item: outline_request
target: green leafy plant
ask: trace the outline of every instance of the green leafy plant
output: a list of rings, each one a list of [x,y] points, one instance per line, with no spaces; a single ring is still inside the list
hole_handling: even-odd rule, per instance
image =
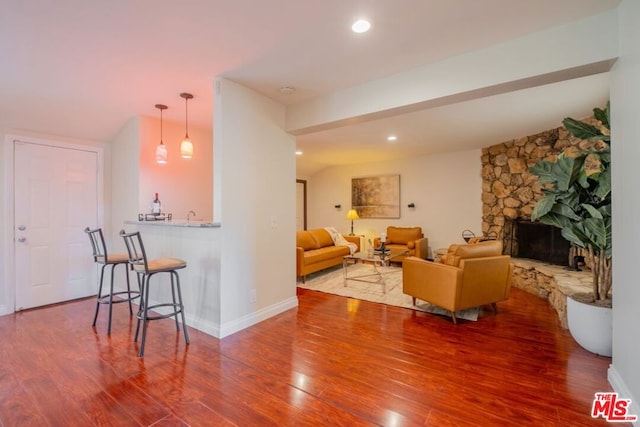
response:
[[[562,236],[574,245],[587,251],[593,276],[593,301],[609,300],[612,281],[611,259],[612,255],[610,139],[610,106],[608,102],[605,109],[595,108],[593,112],[596,119],[600,121],[607,132],[590,124],[567,117],[562,121],[566,129],[574,136],[581,139],[591,141],[585,148],[570,147],[556,157],[555,161],[544,160],[540,161],[530,168],[530,172],[538,177],[538,182],[542,188],[543,196],[535,205],[531,219],[560,228]]]

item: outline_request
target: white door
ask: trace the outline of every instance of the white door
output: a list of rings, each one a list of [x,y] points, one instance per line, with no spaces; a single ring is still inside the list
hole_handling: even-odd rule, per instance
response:
[[[83,297],[95,294],[95,272],[89,240],[83,230],[86,226],[95,227],[98,221],[98,156],[96,152],[15,141],[14,147],[14,218],[16,310],[20,310]]]

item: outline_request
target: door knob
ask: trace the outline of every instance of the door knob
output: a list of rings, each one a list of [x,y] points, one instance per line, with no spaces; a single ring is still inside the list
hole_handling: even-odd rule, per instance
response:
[[[26,230],[26,226],[24,225],[20,225],[18,228],[18,230],[22,231]]]
[[[17,239],[18,241],[18,242],[22,243],[26,242],[26,238],[25,237],[21,237]]]

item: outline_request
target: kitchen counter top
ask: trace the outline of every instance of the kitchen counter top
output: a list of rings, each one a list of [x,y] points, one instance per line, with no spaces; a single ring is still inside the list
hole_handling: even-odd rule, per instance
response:
[[[179,227],[202,228],[220,228],[222,223],[218,222],[213,222],[198,220],[175,220],[141,221],[133,220],[135,221],[128,220],[130,221],[124,221],[125,224],[142,225],[158,226],[171,227]]]

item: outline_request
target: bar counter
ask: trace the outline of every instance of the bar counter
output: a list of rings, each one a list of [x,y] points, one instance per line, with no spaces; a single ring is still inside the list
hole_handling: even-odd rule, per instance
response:
[[[221,223],[179,220],[169,221],[132,221],[126,220],[123,228],[128,232],[136,230],[141,232],[145,250],[149,259],[164,257],[178,258],[187,261],[187,267],[178,271],[180,278],[187,326],[188,325],[215,337],[220,337],[220,269]],[[170,279],[169,274],[159,274],[152,277],[150,300],[171,300]]]

